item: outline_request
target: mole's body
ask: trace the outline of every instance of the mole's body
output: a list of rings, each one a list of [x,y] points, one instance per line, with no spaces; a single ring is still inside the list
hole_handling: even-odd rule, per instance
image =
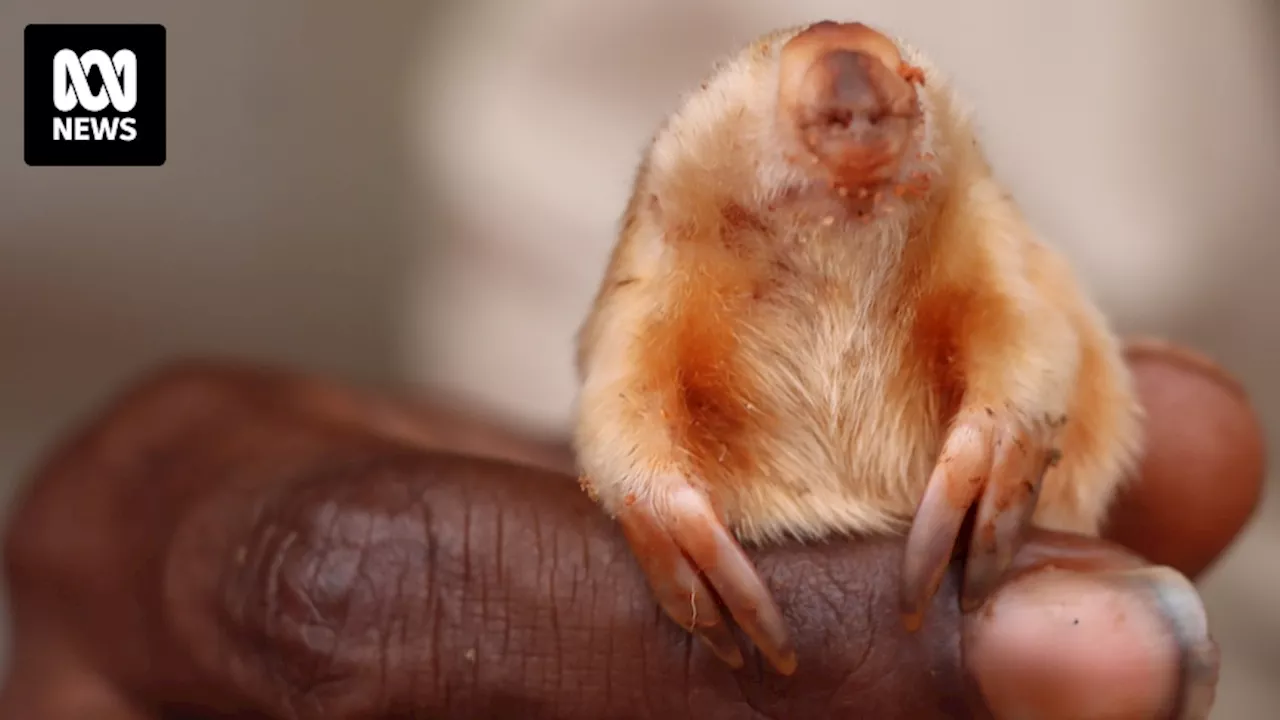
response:
[[[579,338],[580,397],[576,444],[585,487],[621,522],[664,608],[734,664],[740,660],[699,571],[774,664],[786,673],[794,666],[782,621],[737,543],[910,529],[904,574],[905,609],[915,617],[942,577],[967,508],[979,504],[966,590],[980,596],[1004,567],[1028,518],[1043,527],[1094,534],[1139,448],[1139,414],[1117,341],[1058,253],[1039,241],[986,163],[967,117],[941,75],[918,52],[861,25],[822,24],[767,35],[724,64],[661,128],[641,167],[604,282]]]

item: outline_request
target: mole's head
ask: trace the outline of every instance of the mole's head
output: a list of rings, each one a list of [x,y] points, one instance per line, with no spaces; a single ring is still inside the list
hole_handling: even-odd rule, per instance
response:
[[[862,218],[871,210],[892,205],[918,205],[917,198],[930,197],[951,149],[972,147],[972,135],[941,76],[919,52],[863,24],[827,22],[767,34],[721,64],[657,135],[649,156],[650,179],[672,192],[662,193],[664,201],[696,203],[714,187],[716,195],[731,194],[739,204],[772,207],[783,198],[838,199]]]
[[[819,165],[835,185],[850,190],[880,189],[907,178],[900,177],[908,152],[920,152],[923,112],[916,84],[924,81],[923,72],[906,62],[894,41],[863,24],[823,22],[810,26],[787,41],[779,51],[775,110],[778,130],[787,143],[797,145],[795,161]]]

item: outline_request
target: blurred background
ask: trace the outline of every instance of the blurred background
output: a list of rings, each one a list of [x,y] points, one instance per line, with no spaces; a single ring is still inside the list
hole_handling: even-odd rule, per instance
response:
[[[825,19],[861,19],[907,37],[930,52],[974,104],[991,157],[1038,227],[1067,253],[1120,329],[1188,342],[1229,367],[1253,393],[1274,445],[1280,431],[1279,323],[1280,257],[1280,6],[1266,0],[1081,0],[1069,3],[1016,0],[749,0],[378,0],[2,0],[0,9],[0,151],[0,483],[7,493],[51,443],[128,379],[173,355],[222,354],[270,360],[366,383],[440,388],[531,429],[561,431],[572,400],[571,338],[595,291],[640,151],[662,117],[719,57],[772,27]],[[168,27],[169,159],[163,168],[27,168],[22,161],[21,28],[29,22],[160,22]],[[1273,491],[1244,538],[1202,585],[1225,653],[1217,719],[1273,718],[1280,701],[1280,500]]]

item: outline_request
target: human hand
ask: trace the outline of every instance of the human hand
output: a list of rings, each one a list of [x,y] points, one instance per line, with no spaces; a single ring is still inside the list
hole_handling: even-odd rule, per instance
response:
[[[265,718],[542,717],[566,718],[797,717],[921,718],[1007,716],[1030,693],[1038,718],[1071,717],[1089,702],[1129,711],[1108,717],[1157,717],[1168,710],[1182,656],[1169,622],[1199,616],[1198,601],[1177,583],[1142,583],[1143,573],[1116,574],[1113,581],[1044,567],[1039,559],[1077,547],[1084,568],[1141,566],[1136,556],[1099,541],[1043,533],[1019,555],[1020,571],[977,614],[961,617],[955,577],[944,584],[921,632],[907,635],[898,620],[896,586],[901,538],[755,550],[753,556],[793,631],[801,668],[789,679],[770,674],[758,661],[735,674],[659,613],[617,529],[577,490],[567,450],[435,410],[356,394],[323,381],[271,370],[205,362],[170,368],[135,387],[49,459],[16,506],[5,546],[15,640],[10,675],[0,699],[0,720],[261,717]],[[1247,400],[1221,371],[1176,350],[1147,344],[1129,351],[1148,413],[1149,448],[1140,479],[1116,509],[1111,538],[1193,577],[1226,548],[1256,506],[1262,473],[1261,433]],[[1161,597],[1191,601],[1179,611],[1161,611]],[[1062,608],[1081,622],[1063,631]]]

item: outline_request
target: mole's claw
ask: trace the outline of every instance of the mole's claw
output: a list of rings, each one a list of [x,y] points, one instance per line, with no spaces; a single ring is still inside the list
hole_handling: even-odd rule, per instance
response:
[[[743,657],[716,604],[717,596],[737,624],[778,672],[787,676],[795,671],[797,662],[781,612],[744,551],[720,521],[704,494],[682,483],[661,498],[639,499],[619,512],[618,519],[659,603],[672,619],[700,637],[720,657],[734,668],[743,666]]]
[[[1008,569],[1030,523],[1045,473],[1052,466],[1056,453],[1028,432],[1010,429],[997,429],[998,437],[991,473],[979,503],[968,555],[965,560],[965,578],[962,594],[962,609],[970,611],[979,607]]]
[[[1007,571],[1031,521],[1043,477],[1056,453],[1050,446],[1050,427],[1026,425],[1015,414],[983,406],[962,410],[948,434],[913,521],[907,540],[902,576],[902,609],[907,629],[916,629],[950,562],[965,518],[976,501],[978,506],[966,564],[962,601],[965,611],[979,606]]]
[[[979,495],[991,472],[995,428],[986,416],[979,413],[961,415],[948,435],[917,510],[907,539],[902,568],[901,605],[904,623],[912,632],[920,627],[925,609],[937,591],[949,563],[967,512]]]

